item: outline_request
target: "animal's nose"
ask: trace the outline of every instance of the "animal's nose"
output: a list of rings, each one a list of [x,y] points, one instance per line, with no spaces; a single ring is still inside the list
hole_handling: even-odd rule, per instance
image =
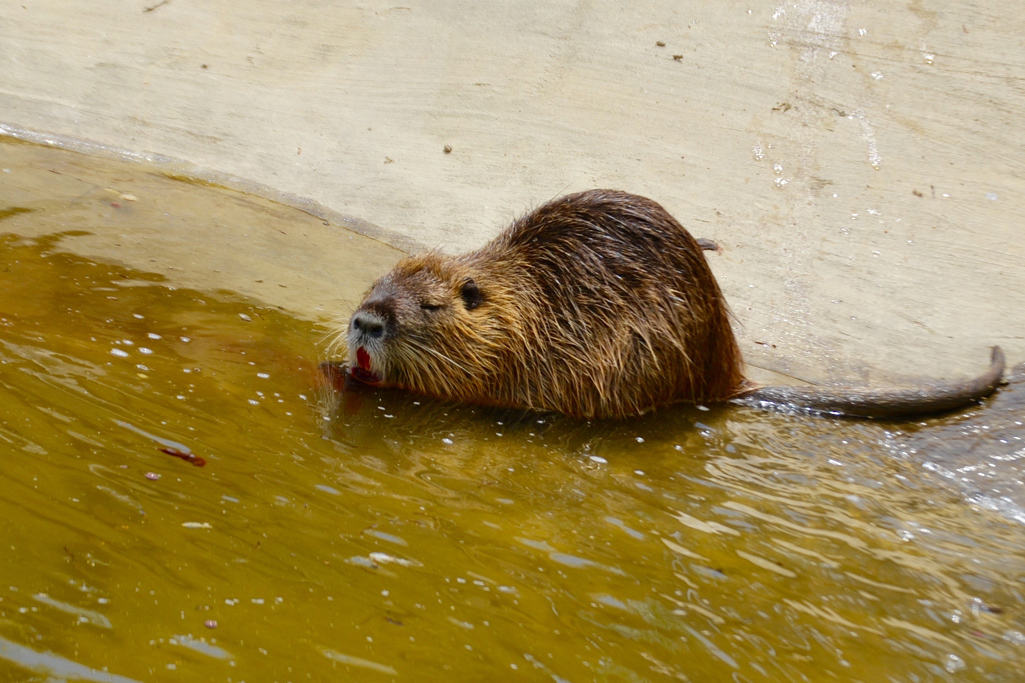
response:
[[[373,338],[381,338],[384,332],[384,321],[378,316],[368,311],[358,311],[353,315],[351,324],[353,329],[363,333]]]

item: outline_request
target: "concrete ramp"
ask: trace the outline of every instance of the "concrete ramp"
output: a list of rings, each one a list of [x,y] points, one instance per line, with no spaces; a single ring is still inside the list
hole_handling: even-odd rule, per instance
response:
[[[815,382],[843,379],[879,383],[911,376],[965,376],[985,369],[991,344],[1003,345],[1012,364],[1025,357],[1025,158],[1021,152],[1025,134],[1025,16],[1014,3],[900,1],[886,4],[820,0],[729,2],[662,0],[624,4],[413,0],[355,3],[146,0],[123,3],[46,0],[0,6],[0,133],[110,154],[128,153],[291,204],[407,250],[426,247],[455,251],[482,244],[518,214],[562,193],[596,187],[619,188],[655,198],[698,236],[717,239],[723,251],[709,256],[736,315],[745,355],[756,366]]]

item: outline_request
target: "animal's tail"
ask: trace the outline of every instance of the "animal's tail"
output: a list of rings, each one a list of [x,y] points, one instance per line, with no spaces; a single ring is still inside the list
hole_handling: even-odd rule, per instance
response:
[[[742,403],[767,406],[777,405],[797,407],[819,412],[853,417],[891,419],[897,419],[928,415],[951,411],[968,406],[992,394],[1002,381],[1005,365],[1004,355],[998,346],[993,346],[990,367],[986,373],[974,379],[957,382],[925,383],[920,387],[900,389],[860,390],[845,391],[784,386],[765,387],[754,389],[738,397]]]

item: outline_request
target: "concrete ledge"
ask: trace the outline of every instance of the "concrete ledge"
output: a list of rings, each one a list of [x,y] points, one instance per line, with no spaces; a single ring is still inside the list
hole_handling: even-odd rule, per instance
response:
[[[901,376],[958,376],[984,369],[990,344],[1002,344],[1013,363],[1025,356],[1025,253],[1017,218],[1025,214],[1023,84],[1025,17],[1014,5],[908,0],[882,5],[820,0],[736,3],[654,0],[622,7],[532,2],[370,2],[342,7],[311,2],[97,3],[53,0],[0,6],[0,121],[16,127],[186,162],[343,216],[357,216],[395,244],[459,250],[481,244],[517,214],[563,192],[602,186],[637,192],[658,200],[697,235],[718,239],[725,251],[710,257],[740,323],[744,353],[756,365],[815,381],[844,378],[877,382]]]

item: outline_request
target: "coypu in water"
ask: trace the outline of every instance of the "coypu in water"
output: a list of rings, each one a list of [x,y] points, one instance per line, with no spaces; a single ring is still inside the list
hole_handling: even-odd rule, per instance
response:
[[[595,190],[558,198],[519,219],[484,247],[455,257],[433,252],[407,257],[374,283],[340,337],[348,342],[350,376],[368,385],[395,387],[443,399],[502,407],[559,412],[582,418],[626,418],[675,402],[708,403],[742,398],[750,402],[794,405],[818,411],[865,417],[904,418],[956,409],[991,394],[1002,379],[1004,358],[994,346],[990,370],[975,380],[924,385],[916,389],[842,392],[788,387],[758,388],[744,379],[742,358],[732,330],[727,305],[702,252],[716,245],[697,241],[655,201],[619,191]]]

